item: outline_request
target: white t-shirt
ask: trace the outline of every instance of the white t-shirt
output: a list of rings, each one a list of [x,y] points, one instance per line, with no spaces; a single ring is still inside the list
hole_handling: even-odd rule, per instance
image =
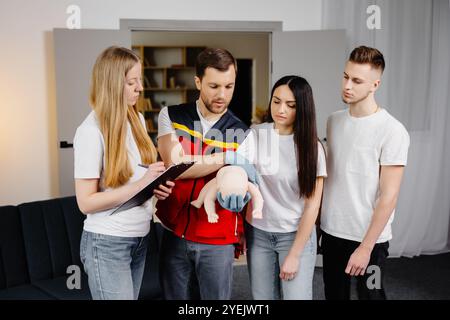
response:
[[[304,207],[304,198],[299,198],[299,193],[296,148],[293,134],[289,135],[279,135],[274,129],[274,123],[263,123],[252,127],[255,135],[256,147],[256,155],[254,159],[255,165],[260,176],[259,188],[264,200],[263,209],[263,219],[253,219],[251,212],[252,210],[251,200],[247,210],[246,219],[248,223],[257,228],[269,232],[293,232],[297,230]],[[317,177],[327,177],[325,155],[322,145],[318,141],[318,150]]]
[[[158,138],[167,134],[176,134],[176,133],[168,113],[168,107],[163,107],[159,113],[158,120]],[[254,138],[253,133],[254,132],[250,131],[244,140],[239,146],[236,152],[248,159],[252,159],[254,156],[254,150],[252,147],[254,144]],[[202,134],[205,135],[214,125],[219,119],[215,121],[209,121],[204,118],[199,110],[198,101],[197,102],[197,113],[200,119]]]
[[[103,169],[105,164],[104,145],[104,141],[95,112],[93,110],[77,129],[74,139],[74,175],[75,179],[100,179],[100,191],[109,192],[111,188],[104,189],[102,184],[104,174]],[[149,232],[152,215],[152,205],[150,199],[142,205],[110,215],[109,215],[115,208],[90,214],[88,214],[84,222],[84,230],[91,232],[115,236],[128,237],[143,237]],[[128,123],[126,142],[130,164],[134,172],[127,184],[137,181],[144,175],[147,169],[137,166],[142,163],[138,148],[132,134],[131,126]],[[143,116],[139,114],[140,120],[145,128],[145,122]]]
[[[350,116],[349,109],[334,112],[328,119],[327,126],[327,141],[328,157],[327,161],[328,177],[325,182],[321,220],[321,228],[326,232],[336,237],[361,242],[368,230],[379,193],[380,166],[397,165],[407,166],[407,154],[410,141],[408,132],[400,122],[393,117],[384,109],[365,117],[358,118]],[[388,241],[392,238],[391,226],[394,216],[394,211],[376,243]]]
[[[170,133],[174,133],[175,135],[175,130],[172,125],[171,119],[170,119],[168,111],[168,107],[163,107],[160,112],[158,118],[158,138],[165,135]],[[214,121],[209,121],[204,118],[201,114],[197,102],[197,112],[200,119],[202,132],[203,132],[203,135],[213,127],[214,125],[219,119],[218,119]]]

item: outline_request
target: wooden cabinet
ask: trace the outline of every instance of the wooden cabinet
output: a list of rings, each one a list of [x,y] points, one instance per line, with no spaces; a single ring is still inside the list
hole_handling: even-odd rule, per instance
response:
[[[195,74],[195,62],[197,55],[206,47],[144,46],[133,46],[132,48],[135,53],[139,55],[143,63],[142,68],[142,79],[144,88],[144,92],[138,102],[138,110],[143,113],[147,123],[147,127],[149,134],[155,142],[157,131],[157,121],[159,112],[163,107],[183,103],[195,101],[198,97],[198,90],[196,89],[194,80]]]

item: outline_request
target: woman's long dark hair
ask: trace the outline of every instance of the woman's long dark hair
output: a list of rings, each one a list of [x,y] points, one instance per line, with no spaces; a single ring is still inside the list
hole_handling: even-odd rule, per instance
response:
[[[315,189],[317,172],[318,146],[318,139],[316,121],[315,107],[312,89],[308,82],[303,77],[292,76],[284,76],[275,83],[272,89],[268,111],[264,120],[270,123],[274,121],[271,114],[271,104],[274,92],[278,86],[287,85],[293,93],[296,103],[296,113],[293,130],[297,156],[298,161],[297,166],[298,181],[300,193],[299,196],[308,198],[313,195]]]

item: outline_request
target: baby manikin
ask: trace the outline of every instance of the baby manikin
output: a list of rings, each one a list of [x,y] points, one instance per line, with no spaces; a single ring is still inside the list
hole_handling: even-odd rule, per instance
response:
[[[217,172],[216,177],[209,181],[202,189],[197,200],[191,202],[191,204],[197,208],[200,208],[203,204],[208,217],[208,221],[211,223],[217,223],[219,218],[215,210],[215,202],[218,196],[219,197],[225,198],[232,195],[241,196],[246,203],[251,197],[253,208],[252,214],[254,219],[262,218],[263,199],[258,187],[254,184],[248,181],[248,177],[246,171],[239,166],[230,165],[222,168]]]

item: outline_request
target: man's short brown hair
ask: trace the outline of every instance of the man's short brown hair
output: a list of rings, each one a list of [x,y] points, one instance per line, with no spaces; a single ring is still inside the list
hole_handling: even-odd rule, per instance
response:
[[[385,68],[385,61],[382,53],[377,49],[365,46],[359,46],[352,51],[349,58],[349,61],[360,64],[370,64],[372,68],[377,69],[381,69],[381,72],[383,72]]]
[[[218,48],[206,48],[197,56],[196,63],[196,76],[202,79],[205,72],[206,68],[210,67],[216,69],[220,71],[227,71],[231,65],[233,65],[237,74],[237,68],[236,61],[232,54],[228,51],[224,49]]]

